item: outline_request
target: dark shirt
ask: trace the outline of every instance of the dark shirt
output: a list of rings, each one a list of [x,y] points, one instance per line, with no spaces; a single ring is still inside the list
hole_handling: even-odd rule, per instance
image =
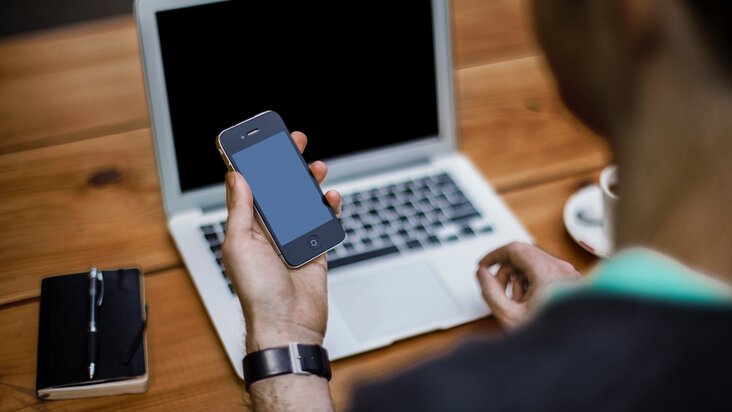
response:
[[[728,305],[699,305],[589,292],[571,296],[549,304],[531,323],[507,336],[477,339],[462,345],[452,353],[416,367],[390,379],[362,386],[355,392],[352,411],[609,411],[732,410],[732,308]]]

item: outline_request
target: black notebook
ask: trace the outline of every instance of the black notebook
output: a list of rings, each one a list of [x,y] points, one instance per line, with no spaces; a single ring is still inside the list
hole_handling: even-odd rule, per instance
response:
[[[36,389],[40,399],[63,399],[145,392],[148,381],[145,331],[146,309],[144,302],[143,277],[138,269],[101,270],[104,285],[99,287],[100,301],[96,313],[97,337],[96,372],[93,379],[89,378],[88,366],[90,307],[90,279],[88,273],[49,277],[42,280],[39,324]]]

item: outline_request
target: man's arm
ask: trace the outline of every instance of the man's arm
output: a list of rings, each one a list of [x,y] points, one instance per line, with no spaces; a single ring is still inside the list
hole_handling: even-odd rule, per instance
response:
[[[232,172],[227,174],[227,207],[229,212],[226,237],[222,249],[225,268],[230,277],[242,305],[247,329],[246,338],[247,354],[266,349],[286,346],[291,342],[322,345],[327,323],[327,265],[325,256],[321,256],[313,261],[297,269],[289,269],[282,262],[254,217],[252,195],[246,182],[240,174]],[[249,389],[253,409],[259,411],[327,411],[333,409],[327,379],[318,376],[288,374],[264,379],[253,383]],[[318,182],[322,182],[328,170],[322,162],[315,162],[309,168]],[[330,206],[338,213],[340,206],[340,195],[332,191],[325,194]],[[307,140],[304,134],[296,132],[291,136],[300,150],[304,150]]]
[[[324,378],[313,375],[305,375],[287,374],[258,381],[250,385],[249,392],[253,410],[258,411],[328,411],[333,410],[328,381]],[[264,349],[287,346],[291,342],[322,345],[324,336],[294,324],[280,324],[270,323],[261,328],[255,325],[247,330],[246,344],[247,354]]]

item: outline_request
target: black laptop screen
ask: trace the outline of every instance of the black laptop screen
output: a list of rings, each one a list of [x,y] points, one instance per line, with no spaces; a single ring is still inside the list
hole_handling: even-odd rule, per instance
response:
[[[331,158],[436,135],[439,130],[431,1],[370,2],[239,1],[230,1],[159,12],[157,18],[169,107],[181,188],[186,191],[220,183],[226,170],[215,148],[215,139],[220,131],[265,110],[273,110],[280,113],[291,131],[300,130],[308,134],[309,142],[305,155],[308,161]]]

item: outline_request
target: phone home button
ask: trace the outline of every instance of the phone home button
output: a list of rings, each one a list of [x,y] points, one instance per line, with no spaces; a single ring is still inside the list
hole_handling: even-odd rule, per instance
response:
[[[311,249],[316,250],[320,248],[321,246],[320,238],[315,235],[311,235],[307,240],[308,245]]]

